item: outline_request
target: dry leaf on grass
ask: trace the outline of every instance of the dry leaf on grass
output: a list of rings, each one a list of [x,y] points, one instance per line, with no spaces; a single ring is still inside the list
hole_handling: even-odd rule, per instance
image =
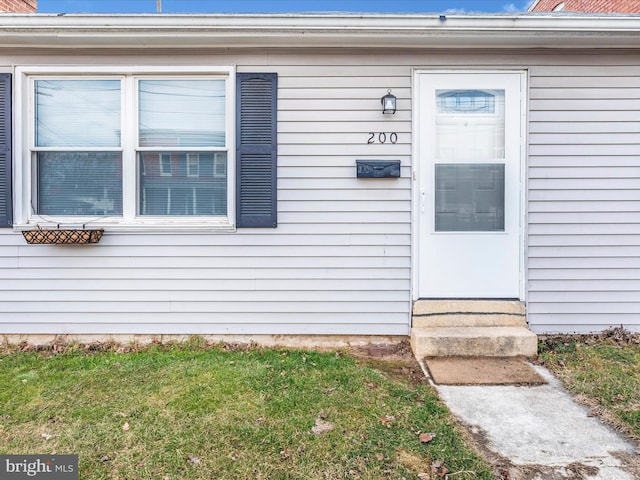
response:
[[[122,427],[122,431],[126,432],[130,430],[130,426],[128,422],[125,422],[123,426]]]
[[[334,425],[331,423],[320,418],[315,419],[315,425],[316,426],[312,427],[311,432],[315,435],[321,434],[330,431],[334,429]]]
[[[436,436],[436,434],[434,433],[423,433],[419,435],[419,439],[421,443],[428,443],[432,441]]]
[[[438,475],[438,477],[443,478],[448,474],[449,470],[444,466],[442,461],[437,460],[433,462],[432,461],[431,469],[434,474]]]
[[[288,448],[286,448],[282,450],[281,449],[280,454],[282,459],[284,460],[288,459],[291,455],[291,450]]]
[[[391,424],[396,421],[396,417],[392,415],[386,415],[380,419],[380,422],[388,428],[391,428]]]

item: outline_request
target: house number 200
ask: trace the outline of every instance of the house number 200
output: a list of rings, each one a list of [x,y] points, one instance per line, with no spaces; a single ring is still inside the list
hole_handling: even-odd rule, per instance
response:
[[[381,132],[369,132],[369,137],[366,144],[371,144],[378,143],[383,144],[387,143],[396,144],[398,139],[397,133],[393,132],[389,133]]]

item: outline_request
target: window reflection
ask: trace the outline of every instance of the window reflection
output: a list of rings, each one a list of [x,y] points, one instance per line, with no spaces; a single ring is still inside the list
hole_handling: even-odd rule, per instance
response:
[[[35,85],[35,101],[36,121],[35,142],[37,147],[120,147],[121,104],[120,80],[36,80]]]
[[[161,146],[186,147],[225,147],[225,81],[220,79],[198,80],[177,80],[142,80],[138,81],[139,95],[139,143],[140,147]]]
[[[188,215],[227,215],[227,176],[226,153],[222,152],[139,152],[140,170],[140,214],[145,215],[156,215],[160,216],[173,215],[179,216]]]

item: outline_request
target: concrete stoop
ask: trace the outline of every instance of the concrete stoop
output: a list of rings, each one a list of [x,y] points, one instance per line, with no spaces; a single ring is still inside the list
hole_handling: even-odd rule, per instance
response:
[[[416,358],[422,359],[427,356],[535,356],[537,352],[537,336],[527,328],[524,303],[517,301],[487,300],[419,300],[413,306],[413,325],[411,333],[411,345]]]

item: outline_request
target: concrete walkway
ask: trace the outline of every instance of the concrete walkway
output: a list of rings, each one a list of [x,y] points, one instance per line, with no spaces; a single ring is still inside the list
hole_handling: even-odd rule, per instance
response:
[[[596,418],[589,416],[589,409],[576,403],[559,382],[547,369],[535,366],[536,370],[550,383],[540,386],[435,386],[441,397],[452,412],[465,424],[469,426],[473,436],[481,447],[495,455],[502,478],[512,480],[552,480],[565,478],[603,480],[629,480],[640,479],[640,465],[638,452],[635,446]]]

